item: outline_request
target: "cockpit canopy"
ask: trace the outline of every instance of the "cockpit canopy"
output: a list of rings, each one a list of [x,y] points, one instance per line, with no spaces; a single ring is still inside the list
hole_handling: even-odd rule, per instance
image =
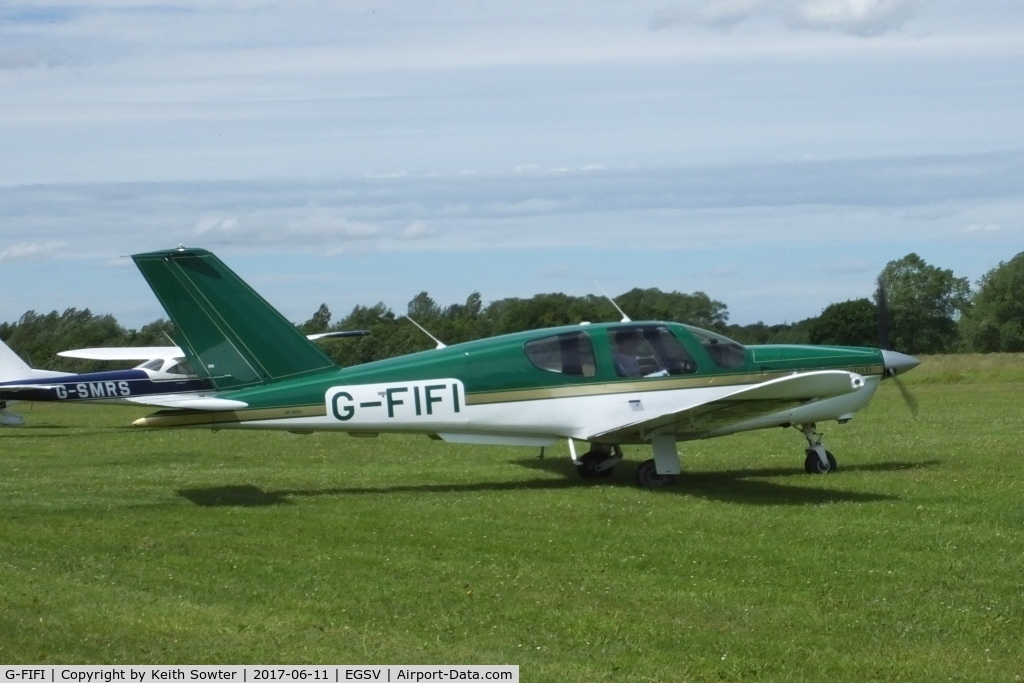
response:
[[[171,357],[167,358],[155,358],[136,367],[139,369],[147,370],[162,374],[186,377],[195,377],[196,375],[191,365],[187,359],[183,357]]]
[[[742,367],[746,361],[746,350],[742,345],[719,334],[691,326],[657,323],[637,323],[607,327],[602,332],[592,328],[566,331],[524,343],[524,351],[532,366],[548,372],[583,378],[609,375],[624,378],[652,378],[698,373],[699,367],[696,357],[698,344],[717,367],[728,369]]]

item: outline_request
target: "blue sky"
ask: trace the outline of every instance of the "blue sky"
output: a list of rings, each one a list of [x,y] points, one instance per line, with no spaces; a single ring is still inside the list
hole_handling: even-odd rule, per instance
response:
[[[156,4],[110,1],[0,3],[0,320],[14,321],[25,311],[88,307],[136,327],[164,314],[126,254],[185,244],[212,249],[291,319],[303,321],[324,301],[339,319],[356,304],[386,303],[398,312],[423,289],[442,304],[462,302],[474,290],[489,300],[554,291],[581,294],[645,287],[705,293],[728,304],[732,322],[785,322],[816,315],[829,303],[869,295],[883,265],[912,251],[973,281],[1024,248],[1024,9],[1017,0],[705,0],[666,2],[303,2],[167,2]]]

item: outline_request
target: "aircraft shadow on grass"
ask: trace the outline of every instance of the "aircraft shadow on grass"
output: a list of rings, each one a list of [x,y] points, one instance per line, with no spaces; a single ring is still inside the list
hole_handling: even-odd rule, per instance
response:
[[[108,435],[112,433],[128,433],[137,432],[137,429],[130,427],[115,427],[85,430],[78,427],[54,424],[50,425],[44,424],[36,424],[31,426],[27,425],[18,427],[16,432],[3,432],[0,436],[0,440],[13,439],[51,439],[60,438],[71,439],[87,437],[91,438],[100,435]]]
[[[406,493],[457,493],[486,491],[553,490],[590,485],[635,487],[632,477],[606,480],[599,482],[579,482],[572,466],[564,461],[534,459],[513,462],[525,467],[567,475],[562,479],[539,479],[469,484],[428,484],[376,487],[344,487],[306,490],[298,489],[266,490],[251,484],[182,489],[175,493],[201,507],[254,507],[293,504],[293,498],[319,496],[340,496]],[[841,502],[864,503],[898,500],[897,496],[890,495],[793,486],[759,480],[764,477],[807,476],[803,471],[793,468],[774,468],[757,470],[730,470],[719,472],[688,473],[681,477],[676,487],[651,491],[650,495],[686,495],[740,504],[761,505],[816,505]],[[896,462],[846,467],[845,471],[862,471],[893,472],[933,466],[941,461],[934,460],[922,462]]]

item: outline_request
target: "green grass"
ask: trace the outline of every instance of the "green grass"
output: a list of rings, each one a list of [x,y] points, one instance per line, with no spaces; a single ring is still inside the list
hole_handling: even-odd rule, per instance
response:
[[[122,427],[146,411],[115,407],[19,405],[28,425],[0,430],[0,663],[519,663],[523,681],[894,680],[1020,680],[1024,674],[1024,382],[1023,356],[932,357],[904,380],[922,404],[918,421],[913,421],[890,382],[849,426],[825,425],[827,447],[839,458],[840,472],[822,477],[803,474],[803,438],[796,430],[774,430],[681,445],[686,474],[672,491],[640,491],[631,478],[646,449],[632,448],[610,481],[577,480],[562,445],[540,461],[531,449],[455,446],[417,438],[357,439],[338,434],[303,436],[265,432],[149,431]]]

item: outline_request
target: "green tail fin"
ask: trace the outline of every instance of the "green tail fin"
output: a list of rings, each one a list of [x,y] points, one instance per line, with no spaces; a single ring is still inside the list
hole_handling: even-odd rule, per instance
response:
[[[179,249],[132,255],[133,259],[173,322],[184,351],[198,373],[209,378],[218,390],[233,389],[298,377],[335,367],[334,363],[287,320],[213,254],[204,249]]]

